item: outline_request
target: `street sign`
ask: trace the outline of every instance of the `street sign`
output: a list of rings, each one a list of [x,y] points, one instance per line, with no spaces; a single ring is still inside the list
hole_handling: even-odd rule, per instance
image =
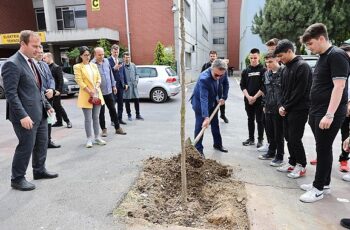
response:
[[[11,44],[19,44],[19,37],[20,33],[9,33],[7,34],[0,34],[0,45]],[[44,32],[38,32],[36,33],[40,36],[41,42],[46,42],[46,33]]]
[[[100,11],[100,0],[91,0],[91,3],[92,11]]]

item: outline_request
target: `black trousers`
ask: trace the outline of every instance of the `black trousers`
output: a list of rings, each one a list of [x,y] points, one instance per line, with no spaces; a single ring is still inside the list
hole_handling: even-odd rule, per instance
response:
[[[248,118],[248,123],[249,139],[254,140],[255,138],[254,134],[255,130],[255,119],[257,124],[258,130],[258,140],[261,141],[264,139],[263,136],[264,132],[263,117],[263,108],[260,101],[259,101],[251,105],[249,103],[245,102],[245,108]]]
[[[302,138],[304,133],[305,125],[307,121],[308,117],[308,111],[307,110],[303,111],[298,111],[288,112],[286,116],[283,119],[283,130],[287,144],[290,156],[289,159],[289,164],[295,166],[297,163],[302,165],[304,168],[306,165],[306,159],[305,150],[302,142]]]
[[[284,151],[284,147],[283,126],[283,120],[281,116],[277,113],[265,113],[265,125],[266,135],[271,137],[269,144],[270,142],[268,153],[270,155],[276,155],[276,159],[281,160],[283,160]],[[277,155],[276,153],[277,150]]]
[[[124,89],[119,87],[117,89],[117,94],[114,95],[115,102],[117,103],[117,107],[118,117],[119,121],[122,120],[123,110],[123,95]]]
[[[125,103],[125,105],[128,116],[131,116],[130,102],[133,102],[134,104],[135,110],[136,112],[136,116],[139,116],[140,115],[139,102],[139,98],[136,98],[132,99],[124,99]]]
[[[224,104],[220,106],[220,117],[225,117],[225,104]]]
[[[53,101],[53,107],[56,113],[56,119],[58,124],[62,124],[62,118],[67,124],[70,121],[68,117],[66,112],[61,103],[61,95],[57,95],[59,96],[54,96]]]
[[[341,155],[339,157],[339,162],[343,161],[347,161],[349,158],[349,153],[343,150],[343,147],[342,143],[349,137],[349,133],[350,117],[345,117],[343,124],[342,122],[341,131],[341,141],[342,139],[341,146]]]
[[[120,126],[117,112],[116,111],[114,97],[112,93],[111,94],[105,95],[103,95],[104,101],[105,101],[105,105],[102,106],[100,110],[99,119],[99,121],[101,129],[106,129],[105,118],[105,108],[107,105],[112,122],[114,122],[114,125],[115,129],[119,129]]]
[[[35,122],[32,129],[29,130],[22,127],[20,123],[12,123],[16,135],[19,141],[14,154],[12,165],[12,174],[11,179],[16,180],[20,179],[24,177],[29,163],[30,158],[32,155],[32,165],[34,173],[41,173],[45,168],[45,164],[47,153],[47,149],[48,145],[47,142],[48,138],[47,134],[48,132],[47,127],[47,119],[43,117],[40,122]]]
[[[332,163],[333,161],[332,146],[335,138],[345,118],[346,117],[334,117],[333,121],[329,129],[323,129],[323,130],[319,128],[319,124],[322,118],[323,117],[311,116],[310,114],[309,120],[309,124],[311,128],[315,138],[316,143],[317,163],[316,168],[315,179],[312,185],[319,190],[323,190],[323,187],[330,184],[331,178]]]

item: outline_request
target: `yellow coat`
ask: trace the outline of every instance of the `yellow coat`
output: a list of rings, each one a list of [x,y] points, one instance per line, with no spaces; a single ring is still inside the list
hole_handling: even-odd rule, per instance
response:
[[[79,108],[93,108],[92,104],[88,102],[90,96],[84,89],[87,87],[92,90],[95,87],[96,83],[101,83],[101,77],[97,67],[95,63],[90,63],[91,66],[94,74],[94,82],[91,82],[88,73],[84,64],[83,63],[79,63],[73,66],[75,78],[75,80],[80,87],[79,93],[78,96],[78,101],[77,103]],[[99,99],[101,99],[102,105],[105,103],[103,97],[101,90],[101,89],[98,90],[99,94]]]

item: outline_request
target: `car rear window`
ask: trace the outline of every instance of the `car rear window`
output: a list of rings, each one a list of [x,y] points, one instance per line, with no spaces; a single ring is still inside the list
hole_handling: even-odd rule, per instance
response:
[[[172,68],[168,67],[165,69],[169,77],[170,76],[177,76],[177,74]]]

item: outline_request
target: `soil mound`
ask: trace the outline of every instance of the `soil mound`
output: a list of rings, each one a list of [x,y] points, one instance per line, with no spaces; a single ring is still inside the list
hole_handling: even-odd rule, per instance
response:
[[[134,186],[129,192],[124,200],[113,213],[118,216],[127,216],[131,218],[141,218],[155,224],[168,225],[178,225],[190,227],[194,227],[214,229],[249,229],[249,223],[246,211],[246,197],[244,185],[240,182],[231,180],[232,168],[223,165],[213,160],[201,158],[196,150],[191,146],[186,147],[187,161],[187,176],[188,198],[187,207],[181,206],[181,168],[180,164],[181,158],[180,154],[169,159],[163,159],[152,157],[144,161],[144,168],[139,178]]]

